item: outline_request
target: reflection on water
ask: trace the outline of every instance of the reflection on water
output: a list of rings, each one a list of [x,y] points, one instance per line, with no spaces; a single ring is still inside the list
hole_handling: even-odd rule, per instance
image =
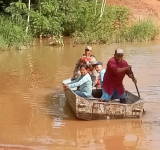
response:
[[[159,112],[160,104],[159,102],[160,98],[160,58],[159,43],[140,43],[128,44],[98,45],[93,45],[93,54],[105,64],[109,58],[113,56],[113,50],[119,47],[124,48],[125,52],[125,58],[129,64],[132,64],[134,73],[138,81],[138,87],[141,95],[145,102],[145,107],[146,113],[141,120],[120,120],[88,121],[78,120],[75,116],[66,102],[61,85],[62,80],[66,79],[71,77],[73,69],[77,60],[81,54],[83,54],[85,45],[78,45],[74,46],[67,44],[63,48],[47,46],[47,41],[41,42],[41,44],[37,43],[35,46],[23,51],[1,51],[0,60],[0,133],[0,149],[19,149],[28,150],[32,149],[41,150],[51,150],[55,149],[59,150],[63,149],[104,150],[127,150],[151,150],[149,149],[159,150],[160,136],[159,138],[160,128],[160,116]],[[125,88],[137,95],[134,84],[127,77],[124,81]]]
[[[139,138],[143,138],[144,136],[141,121],[135,120],[137,121],[133,121],[132,120],[128,121],[116,121],[96,122],[92,122],[92,124],[88,125],[84,125],[78,126],[77,133],[77,147],[80,149],[90,149],[91,147],[94,149],[117,149],[117,148],[121,150],[130,149],[135,149],[137,145],[138,147]]]

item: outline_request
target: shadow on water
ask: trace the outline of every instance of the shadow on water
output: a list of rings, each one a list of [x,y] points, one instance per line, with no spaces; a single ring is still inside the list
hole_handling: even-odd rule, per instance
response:
[[[59,120],[59,119],[72,120],[78,120],[73,112],[66,101],[65,96],[62,92],[62,94],[56,94],[55,93],[51,94],[47,95],[46,94],[44,103],[46,107],[46,114],[52,118]]]

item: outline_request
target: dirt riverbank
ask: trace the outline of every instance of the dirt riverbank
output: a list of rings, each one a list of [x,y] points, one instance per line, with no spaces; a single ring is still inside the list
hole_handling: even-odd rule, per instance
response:
[[[131,16],[131,18],[135,20],[147,17],[147,16],[152,15],[152,17],[155,17],[155,19],[159,26],[160,28],[160,0],[109,0],[106,2],[110,5],[123,5],[129,8],[130,8]],[[155,39],[160,40],[160,35]]]
[[[131,11],[131,15],[133,15],[135,17],[144,17],[150,15],[154,15],[157,19],[157,21],[160,25],[160,0],[130,0],[132,1],[124,0],[108,0],[107,3],[111,5],[123,5],[129,7]]]

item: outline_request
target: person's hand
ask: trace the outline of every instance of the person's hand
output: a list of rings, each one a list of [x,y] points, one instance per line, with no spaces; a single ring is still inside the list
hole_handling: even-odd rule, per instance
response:
[[[68,88],[68,85],[63,83],[62,83],[64,91],[65,90],[69,89]]]
[[[64,86],[67,84],[63,83],[61,84]]]
[[[134,78],[131,80],[135,83],[137,83],[137,80],[138,79]]]
[[[62,86],[67,88],[69,86],[66,84],[62,84],[64,85]]]

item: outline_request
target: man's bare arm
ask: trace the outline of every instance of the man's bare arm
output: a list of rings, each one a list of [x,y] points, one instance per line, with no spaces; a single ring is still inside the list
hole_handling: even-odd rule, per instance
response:
[[[128,66],[123,68],[119,68],[117,69],[117,73],[123,72],[130,69],[131,67],[129,64]]]

